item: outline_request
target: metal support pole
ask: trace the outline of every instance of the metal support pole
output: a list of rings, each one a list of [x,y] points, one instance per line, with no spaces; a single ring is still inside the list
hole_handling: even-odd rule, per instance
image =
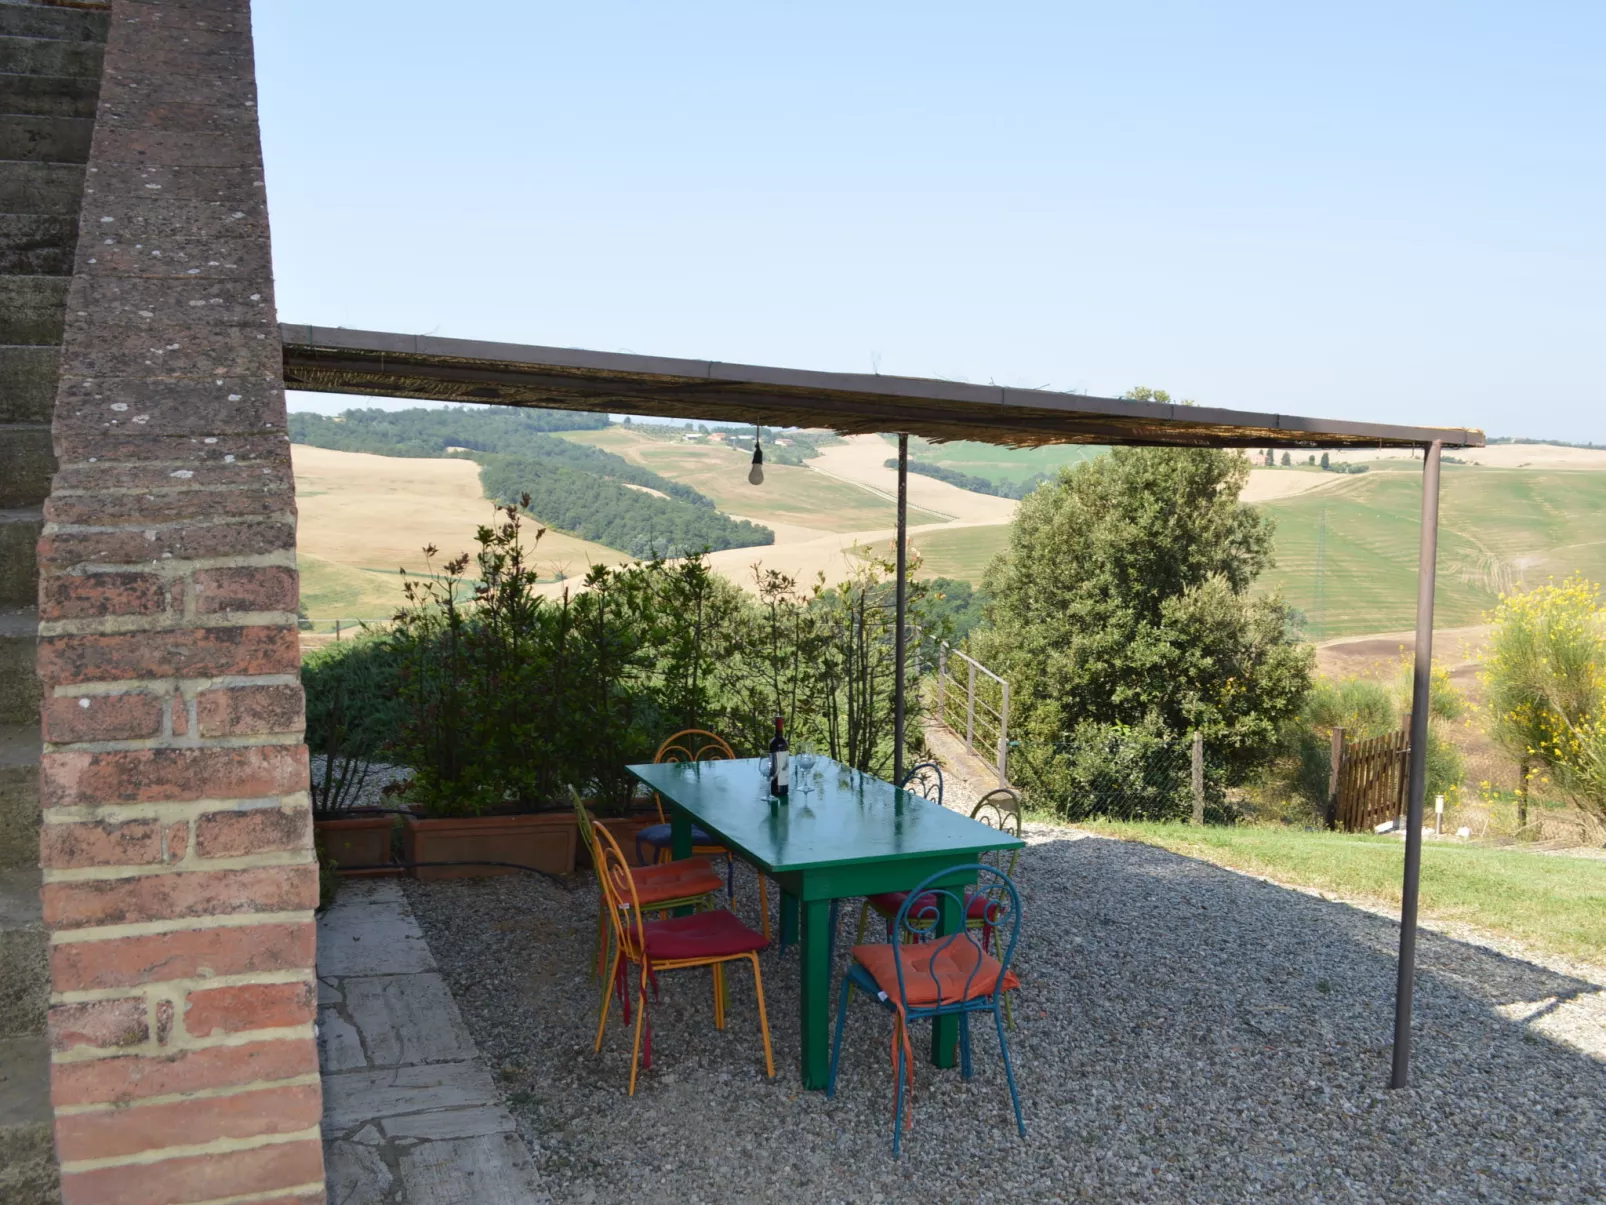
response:
[[[894,782],[901,786],[904,775],[905,680],[907,576],[907,463],[908,435],[900,433],[898,443],[898,476],[896,530],[896,601],[894,719]]]
[[[1204,823],[1205,794],[1204,789],[1204,756],[1202,731],[1194,730],[1192,742],[1191,767],[1193,800],[1192,823],[1201,827]]]
[[[1008,728],[1010,695],[1009,683],[1004,680],[1001,684],[1002,698],[1000,716],[1000,726],[997,755],[997,767],[1000,787],[1007,787]]]
[[[1391,1088],[1404,1088],[1409,1082],[1412,1001],[1417,925],[1430,696],[1440,481],[1441,442],[1435,440],[1425,454],[1419,560],[1419,577],[1414,662],[1407,818]]]
[[[936,684],[936,712],[939,720],[946,723],[945,694],[947,671],[946,659],[948,646],[946,642],[941,642],[938,651],[937,677]]]
[[[968,674],[967,697],[966,746],[971,752],[975,752],[974,737],[974,727],[976,664],[974,660],[967,658]]]
[[[1326,827],[1330,830],[1337,828],[1339,806],[1339,802],[1346,737],[1345,729],[1340,726],[1333,729],[1331,735],[1331,755],[1326,812]]]

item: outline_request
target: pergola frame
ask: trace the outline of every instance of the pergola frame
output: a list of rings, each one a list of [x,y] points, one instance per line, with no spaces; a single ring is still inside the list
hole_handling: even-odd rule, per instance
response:
[[[1183,447],[1380,449],[1421,448],[1424,462],[1406,832],[1391,1087],[1408,1085],[1432,655],[1441,460],[1444,447],[1481,447],[1481,430],[1371,424],[915,378],[810,371],[285,324],[282,328],[285,387],[313,392],[507,405],[778,426],[827,428],[842,434],[897,433],[895,779],[902,778],[905,705],[908,438],[912,433],[934,441],[971,440],[1019,448],[1061,443]]]

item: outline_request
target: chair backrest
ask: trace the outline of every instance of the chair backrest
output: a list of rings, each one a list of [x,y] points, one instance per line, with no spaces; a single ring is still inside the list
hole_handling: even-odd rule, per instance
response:
[[[723,760],[733,760],[735,755],[730,745],[721,737],[710,731],[698,729],[686,729],[673,734],[662,742],[653,758],[654,764],[671,763],[686,763]],[[660,823],[666,822],[661,798],[654,791],[653,796]]]
[[[916,765],[907,772],[899,786],[906,791],[916,794],[941,806],[943,801],[943,778],[940,766],[934,762],[924,762]]]
[[[601,867],[597,856],[596,843],[592,830],[595,822],[576,787],[572,783],[567,785],[575,809],[577,825],[583,845],[591,859],[593,867]]]
[[[633,874],[620,848],[608,830],[594,821],[592,827],[592,844],[599,883],[603,894],[602,903],[607,909],[619,947],[631,961],[642,962],[645,948],[644,922]]]
[[[729,744],[715,733],[698,729],[686,729],[672,735],[663,741],[653,759],[655,763],[691,762],[734,759],[734,754]]]
[[[1019,794],[1010,788],[998,788],[982,796],[973,807],[970,814],[970,818],[1014,837],[1020,837],[1022,826],[1022,809]],[[1018,848],[1008,851],[1007,862],[1003,857],[1003,852],[978,855],[979,860],[996,866],[1012,877],[1015,872],[1020,852]]]
[[[1020,928],[1020,898],[1009,875],[981,862],[938,871],[907,894],[895,917],[891,944],[901,952],[894,960],[897,971],[901,1005],[908,1011],[911,989],[934,992],[944,1002],[971,999],[971,989],[985,966],[984,955],[991,948],[998,962],[996,981],[987,995],[995,998],[1003,991],[1005,975],[1014,955]],[[956,932],[943,936],[932,936],[945,902],[961,920]],[[983,917],[966,922],[969,890],[988,896],[991,902]],[[939,885],[939,881],[970,871],[976,872],[976,888]]]

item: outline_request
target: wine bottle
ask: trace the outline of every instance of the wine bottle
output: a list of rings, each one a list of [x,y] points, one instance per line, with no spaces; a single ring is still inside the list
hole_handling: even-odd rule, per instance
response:
[[[774,721],[775,725],[775,734],[768,746],[771,759],[770,794],[783,801],[787,799],[789,792],[789,746],[783,734],[783,720],[781,716],[776,716]]]

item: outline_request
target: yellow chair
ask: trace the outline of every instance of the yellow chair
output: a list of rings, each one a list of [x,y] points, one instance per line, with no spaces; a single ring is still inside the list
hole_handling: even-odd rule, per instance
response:
[[[735,759],[730,745],[715,733],[699,729],[686,729],[672,735],[661,744],[654,757],[654,764],[687,763]],[[671,829],[660,796],[654,791],[653,797],[660,823],[641,829],[635,837],[639,862],[648,863],[644,849],[651,847],[655,852],[651,860],[662,862],[673,856]],[[715,841],[711,835],[693,826],[692,856],[725,857],[729,866],[733,856],[727,848]],[[759,908],[762,932],[767,940],[771,935],[766,878],[758,873]],[[731,881],[728,876],[726,888],[730,894]]]
[[[701,909],[713,906],[712,898],[722,884],[718,874],[705,858],[694,858],[657,865],[630,868],[642,907],[659,914],[674,909],[689,906]],[[601,866],[593,830],[596,823],[573,784],[569,788],[575,809],[578,829],[595,869]],[[601,891],[601,878],[599,869],[598,928],[596,938],[593,978],[603,975],[607,940],[606,900]]]
[[[658,972],[704,966],[712,967],[715,1028],[724,1029],[726,1004],[725,963],[746,959],[752,965],[767,1075],[774,1078],[774,1065],[758,953],[769,945],[762,935],[748,928],[727,908],[701,912],[686,916],[647,921],[631,869],[610,833],[594,823],[593,828],[600,880],[615,938],[615,948],[605,986],[594,1051],[601,1052],[610,1007],[608,985],[617,987],[626,1024],[630,1022],[631,994],[635,996],[636,1013],[629,1093],[635,1093],[639,1066],[651,1066],[651,1029],[647,1021],[649,980],[655,984]],[[640,967],[633,992],[627,980],[627,965]]]

